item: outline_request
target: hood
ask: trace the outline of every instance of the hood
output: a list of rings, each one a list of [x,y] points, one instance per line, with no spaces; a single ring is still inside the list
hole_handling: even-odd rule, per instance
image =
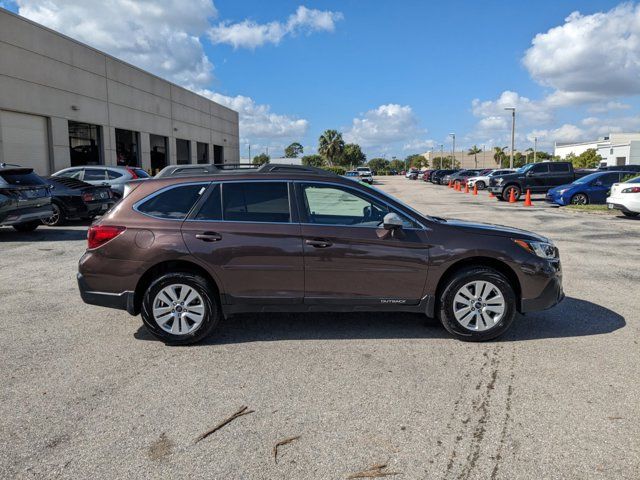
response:
[[[516,238],[528,240],[548,242],[549,240],[542,236],[532,232],[524,230],[506,226],[482,223],[453,219],[447,219],[444,224],[466,232],[484,235],[490,235],[503,237]]]
[[[562,190],[566,190],[571,189],[576,187],[576,185],[572,184],[565,184],[563,185],[557,186],[549,190],[549,193],[552,194],[558,193],[558,191]]]

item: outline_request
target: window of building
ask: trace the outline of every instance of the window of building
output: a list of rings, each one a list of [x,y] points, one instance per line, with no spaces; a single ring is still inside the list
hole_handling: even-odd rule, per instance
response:
[[[139,136],[138,132],[131,131],[129,130],[115,129],[117,165],[122,166],[140,166],[139,149]]]
[[[222,146],[218,145],[213,145],[214,163],[215,164],[223,164],[224,162],[224,157],[223,153],[224,151]]]
[[[71,166],[92,165],[98,165],[103,163],[102,159],[101,126],[72,121],[68,121],[70,155]]]
[[[200,164],[208,164],[209,162],[209,158],[208,145],[207,143],[197,142],[197,163]]]
[[[168,141],[167,137],[158,135],[150,134],[150,157],[152,173],[154,174],[168,165],[167,156],[167,145]]]
[[[616,157],[616,166],[622,166],[626,164],[626,157]]]
[[[288,187],[286,182],[241,182],[224,184],[222,193],[223,203],[223,219],[229,221],[258,222],[270,222],[285,223],[290,221],[290,212],[288,192]]]
[[[202,184],[190,184],[169,188],[153,196],[139,205],[137,210],[145,214],[159,218],[181,220],[185,218],[202,193],[206,190],[206,185]]]
[[[196,220],[214,221],[218,221],[222,220],[221,190],[220,184],[215,184],[209,196],[198,213],[195,217]]]
[[[176,139],[176,146],[177,164],[191,164],[190,146],[190,142],[188,140],[180,139]]]

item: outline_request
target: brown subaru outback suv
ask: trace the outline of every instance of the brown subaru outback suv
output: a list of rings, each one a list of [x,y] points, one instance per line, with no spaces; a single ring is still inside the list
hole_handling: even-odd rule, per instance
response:
[[[547,239],[533,233],[511,228],[426,216],[378,190],[319,169],[268,164],[257,169],[220,170],[212,166],[202,171],[176,170],[157,179],[129,184],[121,201],[88,230],[88,249],[79,262],[78,284],[85,303],[127,310],[132,315],[140,314],[150,333],[169,344],[191,344],[210,334],[221,319],[240,312],[381,311],[418,312],[438,317],[450,333],[461,340],[478,341],[495,338],[509,328],[517,313],[551,308],[563,298],[558,249]]]

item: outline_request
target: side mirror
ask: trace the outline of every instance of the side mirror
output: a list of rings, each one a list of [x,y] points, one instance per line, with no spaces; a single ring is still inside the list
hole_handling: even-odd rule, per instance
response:
[[[383,228],[386,230],[397,230],[402,228],[403,222],[399,215],[395,213],[389,213],[384,216],[383,221]]]
[[[527,176],[529,177],[534,175],[536,173],[532,171],[528,171],[526,175]]]

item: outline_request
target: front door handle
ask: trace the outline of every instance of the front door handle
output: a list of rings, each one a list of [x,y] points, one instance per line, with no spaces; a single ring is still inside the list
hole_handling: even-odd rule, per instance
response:
[[[329,247],[333,245],[329,240],[323,239],[307,239],[306,241],[305,239],[305,244],[317,248],[325,248]]]
[[[195,237],[200,240],[206,242],[216,242],[221,240],[222,238],[223,237],[219,234],[215,232],[205,232],[201,234],[196,234]]]

